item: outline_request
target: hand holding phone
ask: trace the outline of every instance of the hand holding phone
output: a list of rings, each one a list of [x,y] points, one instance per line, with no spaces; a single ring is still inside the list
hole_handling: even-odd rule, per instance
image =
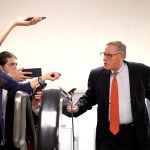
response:
[[[36,87],[36,88],[33,94],[34,96],[36,93],[36,92],[40,91],[46,87],[47,85],[47,83],[44,83],[40,85]]]
[[[30,21],[35,17],[29,17],[24,20],[26,21]],[[46,17],[41,17],[41,20],[46,19]]]

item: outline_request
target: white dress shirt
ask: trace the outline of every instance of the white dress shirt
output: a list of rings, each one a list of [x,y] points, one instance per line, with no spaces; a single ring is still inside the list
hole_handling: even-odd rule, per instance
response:
[[[116,77],[118,82],[118,86],[119,106],[119,112],[120,124],[125,124],[132,123],[133,121],[132,113],[131,108],[131,102],[130,91],[129,74],[128,67],[126,63],[123,63],[121,68],[118,71],[118,73]],[[111,94],[111,87],[113,76],[113,70],[112,73],[110,77],[110,92]],[[109,101],[110,103],[109,103],[111,106],[110,94],[109,95]],[[110,111],[110,106],[109,109]]]

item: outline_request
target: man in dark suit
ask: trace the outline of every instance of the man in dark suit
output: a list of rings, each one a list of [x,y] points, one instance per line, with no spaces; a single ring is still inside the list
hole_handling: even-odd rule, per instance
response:
[[[106,44],[105,51],[100,54],[103,58],[104,66],[91,70],[88,81],[88,88],[86,92],[79,100],[75,105],[71,106],[67,106],[65,114],[69,112],[73,111],[74,117],[76,117],[91,109],[94,105],[98,104],[97,113],[97,117],[96,140],[96,150],[150,150],[150,124],[146,106],[145,102],[145,98],[150,99],[150,67],[140,63],[129,62],[125,61],[126,53],[126,46],[122,42],[118,41],[113,41]],[[117,72],[116,79],[118,89],[117,90],[117,98],[119,107],[118,109],[119,119],[119,124],[115,133],[111,131],[110,125],[112,116],[111,111],[111,106],[113,102],[111,97],[112,93],[113,80],[115,72]],[[115,113],[115,117],[117,116]]]

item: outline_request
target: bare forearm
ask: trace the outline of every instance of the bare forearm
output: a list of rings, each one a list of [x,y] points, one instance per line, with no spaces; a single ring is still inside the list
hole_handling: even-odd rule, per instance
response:
[[[15,26],[15,23],[12,21],[4,28],[3,29],[0,33],[0,46],[6,38],[10,32]]]
[[[27,18],[23,17],[17,17],[13,19],[12,19],[7,26],[3,28],[0,32],[0,46],[2,44],[8,35],[15,26],[27,26],[34,25],[41,21],[43,19],[40,17],[34,17],[32,20],[28,21],[24,20]]]
[[[37,85],[38,85],[42,82],[48,80],[54,81],[55,80],[60,79],[58,78],[62,75],[60,73],[56,72],[50,72],[40,77],[40,81],[39,79],[32,80],[30,83],[30,84],[33,90],[34,89],[35,89]]]

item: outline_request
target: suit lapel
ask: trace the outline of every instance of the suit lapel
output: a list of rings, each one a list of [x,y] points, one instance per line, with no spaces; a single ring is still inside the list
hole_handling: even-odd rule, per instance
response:
[[[126,62],[128,67],[129,73],[129,78],[130,88],[130,92],[131,102],[132,106],[134,106],[136,94],[135,96],[136,91],[135,93],[136,89],[136,84],[137,86],[136,81],[137,81],[136,78],[137,77],[136,72],[135,73],[133,66],[132,68],[132,63]]]
[[[106,111],[108,112],[109,108],[109,92],[110,88],[109,90],[110,84],[110,72],[112,71],[108,70],[110,71],[106,70],[105,69],[103,76],[104,74],[103,82],[102,80],[104,89],[102,90],[104,90],[103,93],[103,98]]]

